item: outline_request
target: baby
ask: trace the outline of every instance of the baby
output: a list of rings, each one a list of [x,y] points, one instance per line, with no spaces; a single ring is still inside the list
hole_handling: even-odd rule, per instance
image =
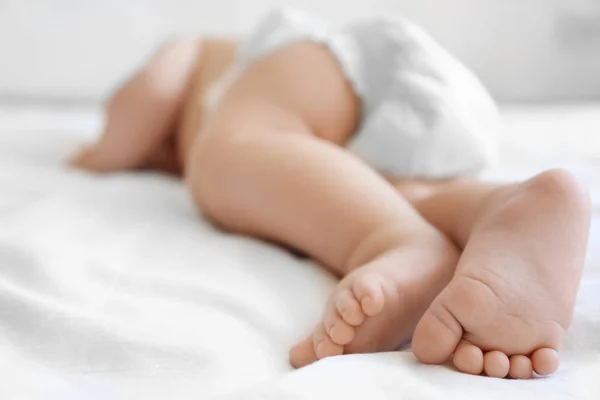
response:
[[[329,356],[393,350],[412,336],[412,349],[420,362],[442,364],[451,357],[456,368],[464,373],[524,379],[553,373],[558,367],[557,350],[570,323],[584,263],[590,220],[589,196],[572,175],[562,170],[551,170],[522,183],[506,184],[483,183],[468,177],[484,169],[493,160],[492,132],[495,115],[495,106],[474,76],[416,27],[401,19],[371,18],[334,29],[317,18],[297,11],[274,11],[238,46],[233,41],[212,39],[180,39],[167,44],[108,102],[106,131],[98,142],[73,158],[73,165],[90,171],[109,172],[135,168],[152,168],[181,175],[203,215],[225,229],[279,243],[308,255],[342,278],[325,305],[323,316],[311,333],[289,351],[292,365],[300,367]]]

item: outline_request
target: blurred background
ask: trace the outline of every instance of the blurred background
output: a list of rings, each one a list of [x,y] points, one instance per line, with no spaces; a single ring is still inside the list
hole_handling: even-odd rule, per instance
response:
[[[439,42],[475,71],[500,102],[545,102],[588,101],[600,99],[600,0],[281,0],[0,0],[0,102],[52,102],[97,104],[128,74],[132,72],[160,43],[173,36],[204,34],[240,35],[250,29],[257,19],[271,7],[285,5],[309,10],[338,24],[358,16],[380,13],[394,13],[406,16],[418,23]]]

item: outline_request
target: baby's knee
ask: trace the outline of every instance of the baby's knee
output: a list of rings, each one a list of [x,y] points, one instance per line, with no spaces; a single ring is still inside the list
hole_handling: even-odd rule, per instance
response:
[[[195,52],[199,50],[202,43],[202,39],[198,37],[174,37],[166,40],[159,44],[151,57],[154,60],[179,58],[191,52]]]
[[[160,97],[172,98],[174,97],[179,98],[201,59],[200,57],[202,48],[203,41],[199,38],[193,38],[179,38],[166,41],[155,50],[140,71],[139,77],[144,86]]]

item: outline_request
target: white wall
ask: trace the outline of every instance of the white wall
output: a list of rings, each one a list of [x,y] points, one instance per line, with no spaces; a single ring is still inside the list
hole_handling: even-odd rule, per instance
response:
[[[304,8],[318,13],[337,24],[357,16],[382,12],[402,13],[416,20],[439,41],[475,70],[498,98],[512,100],[592,98],[600,99],[600,0],[594,0],[253,0],[0,0],[0,99],[10,97],[60,98],[98,100],[120,79],[138,65],[157,43],[174,34],[237,34],[249,29],[255,20],[270,7],[283,4]]]

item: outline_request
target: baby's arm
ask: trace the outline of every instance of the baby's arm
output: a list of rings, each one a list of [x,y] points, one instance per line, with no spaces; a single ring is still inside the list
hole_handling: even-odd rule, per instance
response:
[[[79,152],[72,161],[73,166],[99,172],[108,172],[141,167],[153,167],[174,172],[179,168],[174,145],[174,135],[181,112],[188,86],[200,61],[201,43],[200,39],[179,39],[163,45],[140,70],[113,95],[106,105],[106,123],[104,131],[98,142]]]

